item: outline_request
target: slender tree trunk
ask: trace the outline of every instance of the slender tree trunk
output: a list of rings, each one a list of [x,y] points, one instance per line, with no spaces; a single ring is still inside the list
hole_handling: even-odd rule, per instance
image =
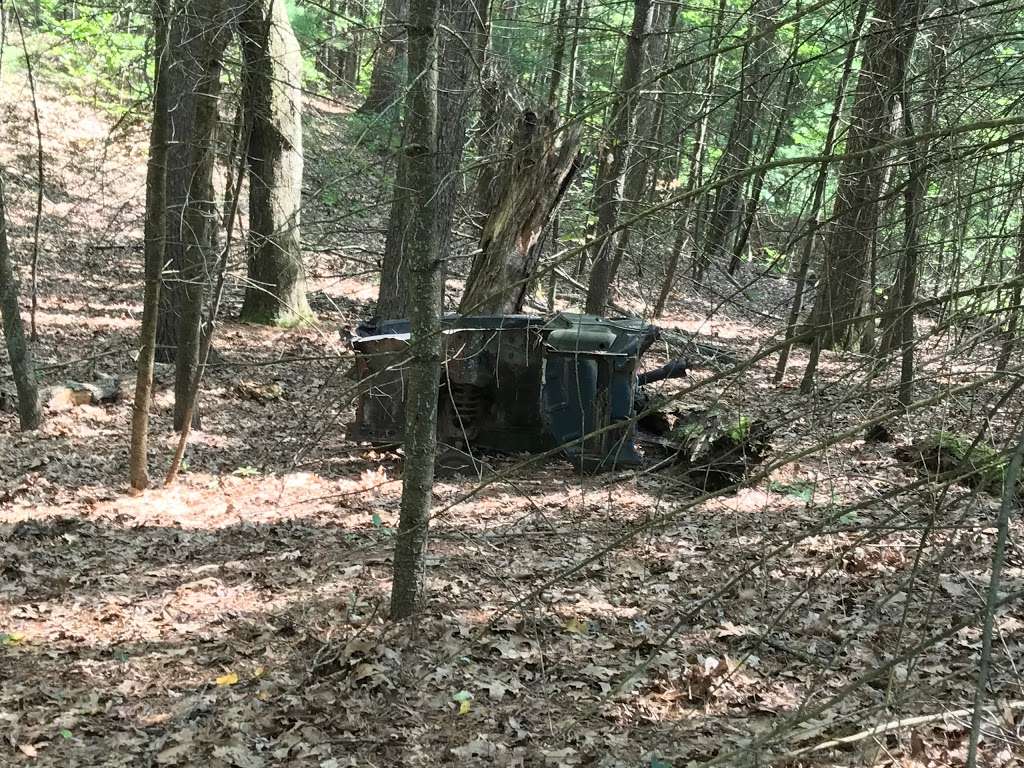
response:
[[[571,115],[575,104],[580,81],[579,72],[579,52],[581,23],[585,10],[585,0],[577,0],[573,18],[574,20],[569,52],[569,62],[567,68],[567,72],[565,92],[565,115]]]
[[[36,319],[38,306],[38,265],[40,249],[40,232],[42,217],[45,178],[44,173],[44,152],[35,76],[32,61],[27,45],[21,17],[16,4],[13,8],[13,13],[18,29],[22,45],[27,79],[29,84],[36,139],[36,158],[37,182],[35,215],[33,226],[33,240],[30,265],[30,337],[32,342],[38,341],[38,332]],[[38,1],[35,6],[35,23],[37,27],[40,23],[39,6]],[[0,39],[0,47],[4,41]]]
[[[908,177],[904,191],[904,236],[900,259],[896,272],[893,289],[889,295],[880,325],[883,330],[883,338],[880,351],[885,354],[904,347],[903,333],[907,328],[907,308],[913,304],[918,280],[918,255],[921,237],[920,227],[929,180],[927,171],[930,143],[926,140],[908,149]],[[947,77],[946,48],[949,42],[948,28],[937,29],[937,37],[929,46],[928,82],[923,102],[921,130],[927,134],[935,128],[937,108],[945,90]],[[914,136],[911,91],[908,87],[903,95],[903,121],[908,139]],[[913,321],[911,317],[909,328],[913,331]],[[914,285],[908,287],[908,281]]]
[[[625,175],[620,214],[627,218],[639,211],[651,165],[651,158],[656,149],[658,127],[657,116],[661,93],[644,93],[639,96],[636,119],[634,145]],[[665,5],[656,5],[650,42],[647,46],[645,74],[662,67],[665,62],[667,33],[672,14]],[[612,276],[617,274],[632,235],[632,227],[627,227],[619,231],[611,267]]]
[[[559,0],[552,46],[552,60],[548,91],[547,105],[549,109],[557,110],[561,99],[562,84],[567,80],[563,71],[565,58],[567,38],[568,8],[567,0]]]
[[[774,34],[767,34],[779,9],[779,0],[754,0],[750,6],[751,23],[747,42],[743,50],[743,64],[740,75],[740,85],[725,154],[719,166],[721,176],[734,176],[749,166],[752,154],[758,117],[763,108],[767,89],[765,73],[768,55],[774,43]],[[724,263],[731,254],[731,246],[745,207],[742,200],[744,180],[737,176],[719,188],[708,226],[704,246],[706,263],[716,259]]]
[[[798,79],[797,69],[793,69],[784,91],[779,117],[772,136],[759,162],[759,168],[753,178],[741,228],[734,244],[728,270],[730,274],[735,274],[742,260],[742,255],[750,240],[750,235],[753,229],[767,172],[766,167],[774,158],[791,118],[793,95]],[[799,44],[795,42],[794,47]]]
[[[406,20],[409,8],[409,0],[385,0],[382,11],[381,28],[381,38],[375,59],[366,100],[360,108],[361,112],[375,114],[393,112],[397,115],[397,108],[400,102],[400,91],[406,67],[407,47]]]
[[[1009,315],[1004,332],[1000,353],[997,363],[997,371],[1006,371],[1016,346],[1019,342],[1019,338],[1022,313],[1021,309],[1022,293],[1022,285],[1018,282],[1012,290]],[[1017,234],[1017,244],[1016,277],[1020,280],[1024,279],[1024,217],[1022,217]],[[1024,188],[1022,188],[1022,205],[1024,205]]]
[[[711,103],[717,79],[719,58],[717,52],[720,42],[727,0],[720,1],[709,43],[712,54],[707,63],[707,73],[704,85],[704,94],[699,110],[699,117],[694,136],[685,188],[687,198],[674,222],[676,233],[663,284],[653,311],[653,316],[657,318],[662,316],[674,283],[682,253],[689,243],[692,214],[697,202],[689,195],[702,184],[709,122],[711,113]],[[699,274],[699,256],[693,266],[694,277]]]
[[[624,190],[625,178],[634,137],[635,119],[639,97],[637,87],[642,76],[645,44],[651,29],[654,7],[652,0],[635,0],[633,18],[627,43],[622,75],[608,125],[606,146],[595,185],[595,204],[597,219],[590,277],[586,302],[586,312],[597,314],[602,313],[610,297],[611,284],[614,279],[613,260],[617,242],[614,231],[619,215]]]
[[[487,0],[446,0],[442,13],[449,31],[440,35],[436,172],[439,186],[436,197],[437,246],[440,253],[447,254],[458,191],[458,174],[464,151],[471,102],[474,96],[471,79],[480,66],[486,44],[486,15],[480,12]],[[413,200],[416,192],[410,187],[409,174],[410,155],[403,153],[399,158],[383,259],[376,315],[384,320],[407,316],[408,271],[405,260],[406,242],[414,226]]]
[[[166,69],[170,4],[169,0],[157,0],[153,8],[155,68],[153,110],[147,170],[144,268],[145,272],[144,304],[140,333],[140,349],[137,367],[130,450],[130,484],[134,490],[144,490],[148,485],[148,433],[161,282],[166,232],[166,170],[168,89]]]
[[[803,307],[803,299],[812,258],[814,241],[820,226],[820,216],[829,170],[829,162],[823,161],[818,168],[813,188],[811,208],[808,214],[808,225],[797,269],[794,294],[788,318],[785,338],[788,342],[796,336]],[[836,136],[859,43],[860,35],[867,13],[869,0],[861,0],[846,50],[842,73],[836,91],[822,152],[822,156],[829,157],[835,147]],[[775,384],[781,383],[785,376],[791,346],[789,342],[782,347],[773,380]],[[787,245],[787,252],[797,243]],[[813,382],[813,369],[810,374]]]
[[[437,130],[437,0],[412,0],[410,17],[409,70],[405,151],[409,156],[408,181],[415,194],[415,210],[412,236],[406,248],[410,278],[411,363],[409,368],[404,445],[403,489],[394,558],[394,577],[391,596],[391,617],[398,621],[415,613],[421,599],[425,576],[425,553],[432,500],[441,345],[440,303],[443,288],[441,262],[437,248],[435,209]]]
[[[306,299],[305,276],[299,231],[303,166],[301,98],[302,55],[288,18],[284,0],[263,0],[246,4],[240,27],[245,66],[243,90],[251,95],[250,136],[248,150],[249,178],[249,207],[248,284],[240,316],[243,321],[274,325],[289,325],[309,319],[312,314]]]
[[[827,238],[824,271],[812,314],[812,323],[821,329],[819,342],[822,348],[850,347],[855,337],[854,320],[859,314],[863,298],[871,239],[879,218],[879,195],[888,159],[885,152],[867,153],[873,148],[886,143],[892,138],[894,102],[902,90],[924,0],[876,0],[873,23],[869,30],[846,142],[846,157],[841,166],[835,206]]]
[[[913,307],[916,299],[922,211],[927,188],[926,146],[914,148],[905,194],[905,227],[900,301],[901,305],[898,321],[899,332],[889,343],[894,345],[898,342],[901,349],[901,374],[898,400],[903,409],[909,409],[913,395],[915,334],[914,329],[915,314]],[[906,118],[908,137],[913,135],[909,114]]]
[[[41,422],[41,407],[31,350],[27,341],[20,311],[18,282],[8,243],[6,217],[6,201],[3,174],[0,170],[0,307],[7,350],[11,363],[18,399],[19,422],[22,430],[30,430],[38,428]]]

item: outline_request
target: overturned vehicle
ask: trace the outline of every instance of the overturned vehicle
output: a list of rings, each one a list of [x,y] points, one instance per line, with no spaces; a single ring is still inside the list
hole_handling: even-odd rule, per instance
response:
[[[724,487],[735,483],[763,458],[768,448],[767,428],[761,423],[708,411],[661,411],[646,387],[654,382],[685,375],[690,361],[678,358],[652,371],[640,373],[641,359],[661,333],[657,327],[635,318],[611,319],[593,315],[562,313],[549,317],[527,315],[446,316],[443,323],[442,372],[439,391],[438,440],[442,448],[472,455],[479,453],[540,453],[558,449],[579,469],[590,472],[658,464],[681,466],[701,488]],[[350,438],[379,445],[400,443],[405,419],[405,367],[409,362],[410,327],[407,320],[369,322],[359,326],[351,340],[356,356],[356,375],[362,384]]]

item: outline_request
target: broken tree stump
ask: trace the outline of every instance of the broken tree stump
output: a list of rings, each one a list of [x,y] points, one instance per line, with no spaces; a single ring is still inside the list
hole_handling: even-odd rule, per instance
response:
[[[532,110],[525,110],[521,116],[507,157],[494,182],[497,191],[483,227],[479,252],[474,259],[458,310],[460,314],[517,314],[522,311],[528,288],[540,258],[546,227],[562,200],[580,166],[579,129],[576,125],[559,127],[556,112],[550,111],[541,119]]]

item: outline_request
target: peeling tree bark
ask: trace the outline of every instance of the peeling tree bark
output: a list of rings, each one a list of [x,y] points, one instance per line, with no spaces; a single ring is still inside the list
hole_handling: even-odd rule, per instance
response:
[[[541,124],[533,111],[526,111],[520,119],[510,156],[498,177],[496,201],[486,220],[480,243],[480,251],[473,261],[459,309],[462,314],[515,314],[522,310],[531,278],[536,270],[544,230],[572,181],[578,168],[579,131],[575,127],[557,130],[557,116],[551,111]]]

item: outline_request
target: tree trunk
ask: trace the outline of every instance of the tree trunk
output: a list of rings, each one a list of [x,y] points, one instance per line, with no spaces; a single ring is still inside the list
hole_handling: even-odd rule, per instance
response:
[[[651,157],[657,148],[658,117],[659,105],[662,95],[659,89],[640,95],[635,120],[635,143],[625,174],[621,212],[626,219],[639,211],[651,165]],[[645,74],[664,65],[667,48],[667,35],[673,14],[663,5],[656,5],[652,25],[652,36],[646,52]],[[617,274],[631,237],[632,228],[628,227],[619,231],[611,267],[612,276]]]
[[[614,232],[618,220],[629,157],[634,135],[635,117],[638,101],[637,87],[642,76],[645,43],[651,28],[654,6],[653,0],[635,0],[632,24],[626,48],[623,70],[615,102],[612,108],[607,135],[608,144],[603,156],[595,186],[595,204],[597,219],[595,234],[596,241],[592,249],[592,267],[587,293],[586,312],[596,314],[602,313],[610,297],[611,284],[615,276],[612,269],[617,240]]]
[[[788,318],[785,338],[787,342],[796,336],[803,307],[803,300],[813,252],[814,241],[820,227],[819,219],[829,172],[829,161],[823,161],[818,167],[813,188],[811,207],[808,216],[809,222],[796,273],[794,293]],[[869,0],[861,0],[845,54],[843,69],[837,88],[821,154],[824,158],[831,155],[835,146],[836,136],[858,47],[861,32],[867,13]],[[787,343],[782,347],[773,380],[774,384],[780,384],[785,377],[791,345]],[[799,235],[786,248],[787,253],[799,240]]]
[[[676,233],[664,281],[653,311],[654,318],[661,318],[673,286],[682,252],[690,240],[690,227],[697,202],[691,194],[702,184],[709,121],[711,113],[711,104],[717,80],[719,57],[717,51],[720,44],[726,7],[726,0],[720,0],[709,42],[711,52],[704,87],[704,95],[701,103],[692,146],[685,190],[687,197],[674,221]],[[692,271],[697,275],[700,260],[696,258]]]
[[[437,0],[413,0],[410,15],[409,75],[406,105],[405,151],[409,156],[407,179],[415,194],[412,235],[406,249],[410,279],[411,362],[409,367],[404,445],[403,489],[394,558],[394,577],[391,596],[391,618],[397,620],[409,617],[416,611],[421,598],[425,574],[424,558],[432,502],[441,344],[440,302],[443,289],[441,262],[436,244],[435,201],[438,104],[437,99]]]
[[[439,65],[437,131],[437,161],[436,172],[438,181],[436,219],[438,252],[443,260],[449,255],[451,231],[459,189],[459,173],[465,148],[470,108],[477,91],[472,85],[474,76],[482,65],[487,42],[488,31],[486,27],[488,0],[446,0],[443,12],[446,27],[439,36]]]
[[[868,32],[846,143],[846,159],[842,162],[834,210],[827,237],[824,272],[811,316],[813,324],[819,328],[818,344],[821,348],[850,347],[855,337],[854,321],[860,312],[868,266],[869,249],[879,214],[879,194],[885,174],[888,153],[871,150],[891,140],[893,135],[894,102],[902,90],[924,0],[876,0],[873,23]]]
[[[156,360],[168,363],[176,362],[186,289],[185,251],[187,231],[185,220],[186,204],[207,206],[212,216],[217,207],[215,199],[196,200],[192,195],[192,148],[195,141],[211,141],[213,136],[194,139],[197,99],[207,60],[216,53],[218,74],[219,60],[230,37],[229,21],[224,18],[222,0],[202,0],[195,2],[172,0],[169,55],[167,64],[168,110],[166,172],[166,238],[157,332]],[[219,76],[216,83],[219,92]]]
[[[436,169],[439,185],[436,197],[437,248],[442,255],[447,255],[458,190],[458,171],[462,161],[471,103],[475,91],[470,85],[472,75],[480,65],[486,43],[486,15],[480,12],[487,0],[447,0],[443,9],[447,30],[440,35]],[[405,267],[405,244],[413,225],[413,210],[411,201],[415,194],[409,183],[409,156],[403,153],[399,158],[383,259],[376,315],[382,319],[393,319],[407,316],[408,273]]]
[[[18,282],[8,245],[6,218],[6,201],[3,175],[0,171],[0,307],[7,350],[11,363],[18,399],[19,422],[22,430],[30,430],[38,428],[41,422],[41,407],[31,350],[27,341],[20,312]]]
[[[901,280],[899,281],[901,310],[893,327],[899,330],[887,341],[894,349],[898,345],[901,350],[901,376],[899,390],[899,403],[905,409],[909,409],[913,394],[914,366],[913,354],[915,339],[913,306],[916,301],[921,221],[927,187],[927,145],[913,148],[910,171],[905,192],[905,229]],[[914,136],[908,116],[908,136]]]
[[[360,108],[360,112],[372,114],[397,113],[397,107],[400,102],[400,91],[406,66],[407,50],[406,19],[409,9],[409,0],[385,0],[382,11],[381,28],[381,38],[372,70],[369,89],[366,100]]]
[[[918,255],[921,237],[920,227],[928,185],[928,159],[930,152],[930,142],[924,141],[914,145],[908,152],[908,177],[904,194],[904,233],[903,246],[894,281],[880,324],[884,332],[880,352],[886,354],[904,347],[904,334],[908,328],[913,332],[913,318],[908,323],[906,315],[912,313],[907,308],[913,304],[918,280]],[[947,77],[946,54],[950,36],[948,27],[940,27],[929,45],[929,67],[927,88],[923,105],[921,131],[927,134],[935,128],[937,108],[945,92]],[[903,95],[903,116],[907,137],[913,138],[912,100],[909,87]]]
[[[182,13],[175,15],[172,26],[182,18],[182,33],[191,32],[192,38],[172,35],[172,39],[186,39],[190,41],[183,56],[184,64],[198,74],[193,99],[192,122],[187,132],[188,161],[183,170],[185,192],[179,221],[169,225],[169,229],[180,226],[181,261],[180,318],[177,330],[177,351],[175,359],[175,402],[174,427],[180,431],[189,398],[192,380],[198,361],[204,299],[213,259],[215,234],[219,219],[219,207],[216,203],[213,176],[222,58],[230,33],[220,0],[207,0],[201,3],[193,0]]]
[[[243,90],[250,100],[250,137],[248,145],[249,201],[248,283],[240,317],[242,321],[273,325],[289,325],[309,319],[312,314],[306,299],[305,278],[299,231],[303,166],[301,100],[302,55],[288,19],[284,0],[262,0],[246,4],[240,27],[244,59]]]
[[[575,127],[557,130],[557,115],[550,111],[542,122],[536,114],[528,110],[520,118],[510,155],[499,175],[497,199],[487,218],[480,242],[480,250],[473,262],[459,308],[461,314],[482,314],[519,313],[523,306],[530,281],[536,269],[543,233],[551,217],[559,205],[578,168],[579,129]]]
[[[771,138],[758,164],[758,169],[753,178],[751,188],[743,216],[743,221],[733,247],[728,270],[729,274],[735,274],[742,260],[743,251],[747,248],[754,225],[767,172],[767,166],[774,158],[792,116],[793,93],[799,78],[795,69],[790,74],[779,110],[780,114]],[[796,57],[795,49],[792,58]],[[794,46],[799,44],[795,41]]]
[[[140,349],[137,367],[135,396],[133,404],[130,454],[130,484],[134,490],[144,490],[148,485],[148,432],[162,269],[164,261],[164,245],[166,234],[166,176],[168,89],[166,68],[168,52],[169,0],[157,0],[153,10],[155,62],[153,110],[147,170],[144,268],[145,272],[144,302],[140,334]]]
[[[752,19],[747,41],[743,49],[743,63],[740,75],[740,85],[725,154],[719,166],[719,174],[724,177],[735,176],[720,187],[717,193],[704,244],[705,264],[717,259],[723,263],[731,253],[731,246],[745,207],[742,200],[744,179],[737,175],[749,166],[757,127],[767,91],[765,73],[768,56],[774,43],[775,35],[768,33],[779,9],[779,0],[754,0],[750,9]]]
[[[509,100],[507,79],[492,55],[483,64],[479,87],[480,93],[479,114],[476,135],[476,153],[482,163],[474,183],[474,211],[483,219],[494,207],[498,190],[498,178],[501,166],[501,153],[503,146],[503,129],[510,122],[507,118]]]

